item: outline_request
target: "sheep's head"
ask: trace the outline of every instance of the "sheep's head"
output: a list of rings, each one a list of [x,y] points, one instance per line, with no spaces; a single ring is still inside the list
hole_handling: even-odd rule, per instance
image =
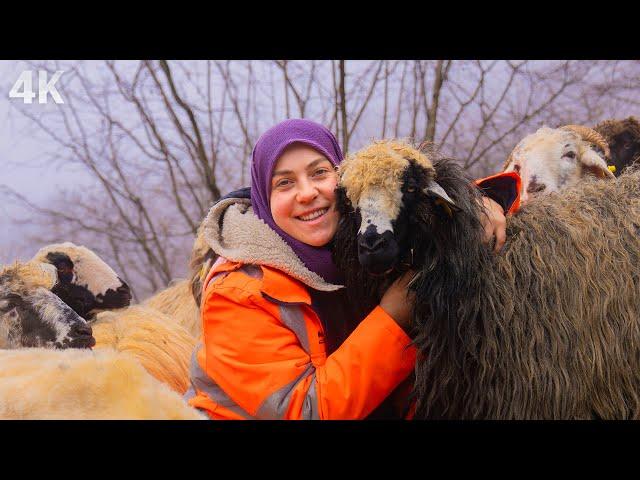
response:
[[[340,180],[338,195],[342,215],[355,215],[359,229],[357,235],[358,261],[369,273],[377,275],[386,274],[400,263],[411,263],[411,259],[401,258],[412,249],[408,244],[412,227],[416,222],[425,221],[424,211],[411,210],[421,199],[428,198],[429,202],[420,202],[421,206],[427,204],[440,215],[451,215],[456,208],[455,203],[436,181],[436,173],[433,165],[426,154],[404,143],[396,141],[379,141],[348,157],[340,166]]]
[[[604,121],[595,126],[594,130],[601,134],[607,141],[609,145],[611,153],[611,163],[616,167],[615,174],[617,177],[626,166],[640,162],[640,122],[632,116],[622,120],[617,120],[613,119]]]
[[[516,171],[521,177],[521,204],[525,204],[530,198],[543,193],[558,192],[578,182],[586,176],[601,178],[613,178],[613,174],[608,168],[609,148],[604,138],[593,130],[582,126],[569,125],[555,129],[544,127],[526,137],[515,147],[504,166],[504,171]]]
[[[17,263],[0,269],[0,348],[42,347],[55,348],[89,348],[95,345],[95,340],[86,321],[77,314],[50,290],[57,284],[57,272],[53,266],[45,263],[31,262],[24,264]]]
[[[76,245],[70,242],[45,246],[34,256],[33,261],[49,263],[55,266],[58,273],[59,281],[52,291],[84,318],[89,318],[92,310],[116,309],[128,306],[131,301],[131,293],[128,285],[97,255],[85,247]]]

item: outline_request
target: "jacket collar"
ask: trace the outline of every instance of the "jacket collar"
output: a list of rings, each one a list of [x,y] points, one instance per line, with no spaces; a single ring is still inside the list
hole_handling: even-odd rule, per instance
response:
[[[307,286],[320,291],[333,291],[343,287],[339,285],[330,284],[306,267],[287,243],[265,223],[254,214],[251,205],[250,199],[230,197],[220,200],[211,208],[203,223],[203,234],[205,242],[212,248],[215,253],[233,262],[248,264],[255,264],[272,268],[263,268],[265,293],[274,298],[285,302],[298,301],[309,302],[309,295],[305,291],[305,300],[299,295],[293,295],[297,300],[289,299],[288,290],[277,288],[284,285],[278,275],[285,274]]]

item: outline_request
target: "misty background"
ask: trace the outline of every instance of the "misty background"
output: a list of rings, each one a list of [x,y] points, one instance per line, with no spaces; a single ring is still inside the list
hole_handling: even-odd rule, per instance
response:
[[[0,264],[31,258],[39,248],[50,243],[68,241],[87,246],[98,253],[128,282],[139,301],[187,273],[187,264],[197,228],[215,200],[229,191],[249,184],[251,150],[260,133],[285,118],[309,118],[332,129],[346,153],[353,152],[375,139],[395,137],[417,142],[435,141],[444,153],[456,158],[473,177],[497,172],[517,142],[543,125],[554,127],[566,124],[594,125],[605,119],[640,115],[640,62],[636,61],[377,60],[267,61],[1,61],[0,66]],[[20,98],[9,98],[9,91],[24,70],[65,71],[55,86],[65,103],[25,104]]]

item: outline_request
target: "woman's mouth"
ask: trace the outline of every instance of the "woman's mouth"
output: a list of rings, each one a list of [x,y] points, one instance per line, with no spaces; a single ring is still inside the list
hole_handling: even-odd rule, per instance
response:
[[[322,208],[305,215],[302,215],[295,218],[302,221],[311,221],[316,219],[324,215],[328,212],[329,208]]]

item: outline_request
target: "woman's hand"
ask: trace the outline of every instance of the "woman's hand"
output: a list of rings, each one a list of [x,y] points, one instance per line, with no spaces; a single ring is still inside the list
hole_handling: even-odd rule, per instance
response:
[[[481,215],[481,222],[484,229],[484,243],[489,244],[495,236],[495,241],[494,250],[497,254],[503,246],[506,240],[506,219],[502,207],[496,202],[488,197],[482,197],[482,203],[485,211],[485,215]]]
[[[413,314],[413,308],[415,301],[415,292],[408,289],[408,283],[417,275],[415,271],[409,270],[388,287],[381,299],[380,305],[386,313],[390,315],[403,330],[408,334],[410,332]]]

